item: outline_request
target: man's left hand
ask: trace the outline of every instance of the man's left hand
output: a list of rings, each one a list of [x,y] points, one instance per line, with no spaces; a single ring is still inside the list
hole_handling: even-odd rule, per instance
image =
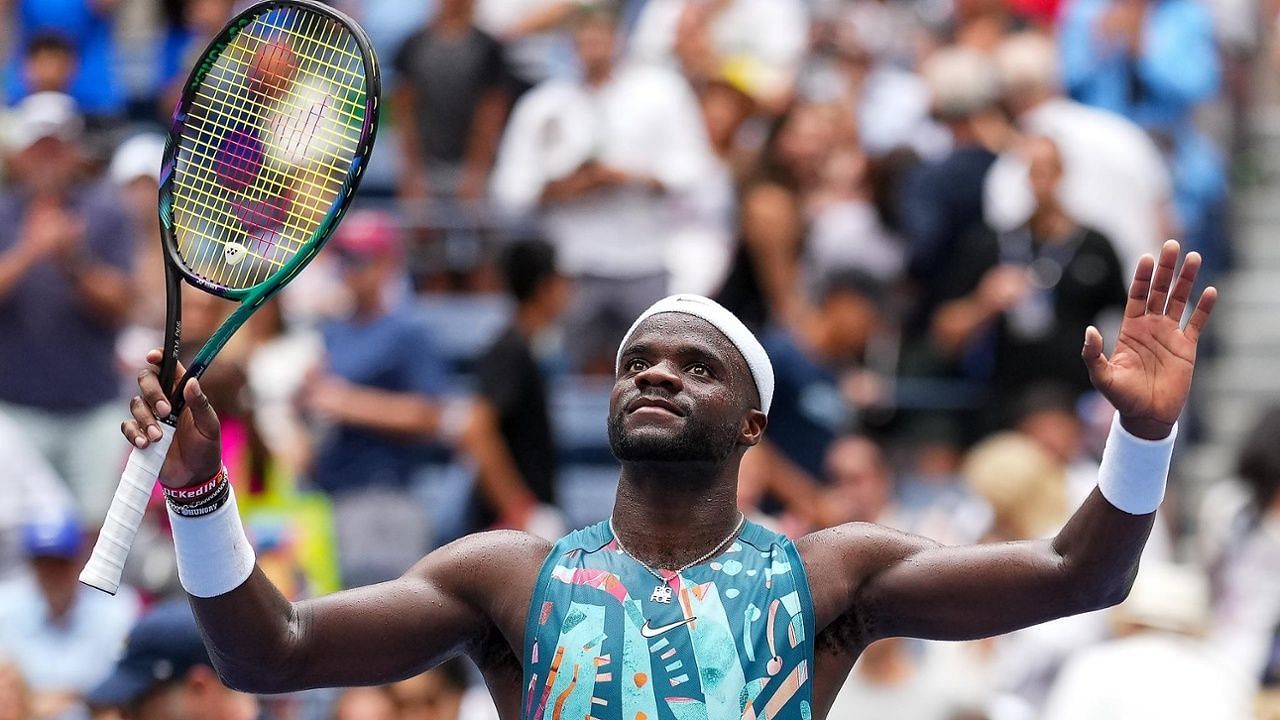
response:
[[[1211,287],[1204,289],[1184,330],[1181,325],[1201,263],[1200,255],[1188,253],[1178,273],[1179,244],[1172,240],[1165,243],[1157,259],[1147,254],[1141,258],[1131,286],[1114,352],[1109,359],[1103,353],[1103,339],[1096,327],[1087,328],[1082,354],[1093,384],[1119,412],[1123,426],[1135,436],[1155,441],[1167,437],[1178,418],[1187,399],[1192,378],[1198,341],[1217,299],[1217,290]]]

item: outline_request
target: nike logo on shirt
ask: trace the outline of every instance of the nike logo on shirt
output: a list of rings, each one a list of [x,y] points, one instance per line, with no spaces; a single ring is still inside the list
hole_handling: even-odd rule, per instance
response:
[[[648,619],[640,630],[641,634],[644,638],[651,639],[659,636],[674,629],[693,622],[698,618],[692,617],[656,628],[651,628]]]

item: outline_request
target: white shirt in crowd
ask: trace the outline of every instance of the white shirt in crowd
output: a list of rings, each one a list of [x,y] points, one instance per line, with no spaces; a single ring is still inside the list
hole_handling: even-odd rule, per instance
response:
[[[22,428],[0,412],[0,498],[4,498],[0,505],[0,579],[22,566],[21,533],[23,524],[44,512],[56,517],[76,512],[75,501],[67,486],[27,438]]]
[[[712,22],[711,31],[715,52],[726,62],[753,75],[753,81],[765,97],[785,92],[793,83],[805,59],[810,37],[809,13],[801,0],[731,0]],[[630,44],[631,57],[635,60],[678,68],[675,50],[677,31],[683,15],[693,0],[648,0],[638,19]]]
[[[577,81],[553,80],[534,88],[517,103],[500,148],[492,182],[493,197],[505,211],[520,215],[537,212],[546,236],[556,245],[562,270],[568,274],[631,279],[664,273],[664,246],[674,206],[715,170],[697,100],[682,76],[660,67],[621,66],[604,86],[592,89]],[[638,184],[607,188],[573,201],[542,205],[541,198],[547,183],[567,177],[589,160],[635,175],[656,179],[666,189],[662,194]]]
[[[1043,720],[1143,720],[1149,718],[1164,720],[1241,720],[1251,717],[1243,688],[1206,653],[1203,644],[1193,638],[1153,631],[1106,643],[1080,652],[1067,664],[1052,690],[1042,716]]]
[[[475,10],[475,22],[478,28],[496,38],[503,39],[507,59],[513,73],[526,82],[539,82],[561,74],[571,66],[571,52],[562,32],[549,31],[527,34],[515,38],[511,37],[520,23],[556,5],[562,4],[564,0],[477,0]]]
[[[1048,136],[1058,144],[1063,161],[1064,176],[1060,192],[1065,211],[1078,222],[1101,232],[1111,240],[1127,272],[1133,268],[1142,254],[1155,251],[1162,243],[1163,215],[1171,201],[1172,188],[1168,170],[1157,147],[1141,128],[1120,115],[1057,97],[1040,104],[1020,117],[1020,125],[1025,132]],[[1034,208],[1025,162],[1014,153],[1003,153],[991,169],[985,183],[985,213],[988,223],[998,231],[1010,230],[1026,222]]]

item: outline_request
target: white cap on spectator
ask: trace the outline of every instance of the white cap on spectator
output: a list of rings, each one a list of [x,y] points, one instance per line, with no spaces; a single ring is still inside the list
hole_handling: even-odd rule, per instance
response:
[[[1052,39],[1035,32],[1023,32],[1012,36],[1000,44],[995,55],[995,59],[1004,89],[1017,92],[1041,92],[1056,93],[1060,87],[1059,67],[1056,47]]]
[[[701,318],[715,327],[738,349],[748,366],[759,396],[762,411],[767,414],[771,405],[775,381],[773,368],[767,353],[759,341],[746,325],[730,311],[711,299],[693,294],[678,294],[659,300],[640,315],[625,335],[618,351],[614,371],[621,370],[623,353],[630,339],[645,320],[654,315],[662,313],[676,313]]]
[[[1128,598],[1116,608],[1117,619],[1133,624],[1161,630],[1193,634],[1203,630],[1210,617],[1210,592],[1208,580],[1204,573],[1195,567],[1162,562],[1143,561]]]
[[[112,182],[118,185],[125,185],[139,178],[149,178],[158,182],[164,153],[165,141],[163,136],[153,133],[142,133],[129,138],[121,144],[113,155],[108,174]]]
[[[73,98],[66,94],[54,92],[43,92],[29,95],[17,105],[11,115],[5,139],[10,152],[21,152],[43,138],[52,137],[69,142],[75,141],[83,130],[83,121]]]
[[[985,55],[975,50],[958,47],[949,47],[937,51],[926,60],[921,71],[932,95],[934,112],[945,119],[962,119],[993,106],[1001,97],[999,77],[994,62]]]

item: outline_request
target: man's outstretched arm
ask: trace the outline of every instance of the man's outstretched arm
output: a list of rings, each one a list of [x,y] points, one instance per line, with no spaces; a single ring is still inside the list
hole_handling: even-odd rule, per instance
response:
[[[314,687],[376,684],[407,677],[492,638],[499,628],[519,628],[520,597],[527,603],[536,569],[550,549],[545,542],[519,532],[489,533],[467,537],[433,552],[396,580],[296,603],[288,602],[255,564],[232,503],[197,519],[172,516],[181,576],[216,668],[226,684],[244,691],[273,693]],[[168,488],[192,487],[215,475],[221,466],[218,418],[196,380],[184,388],[188,409],[183,414],[159,479]],[[132,417],[121,429],[132,444],[141,448],[158,437],[157,417],[169,414],[154,366],[139,374],[140,395],[131,404]],[[157,363],[161,355],[155,350],[147,359]]]
[[[846,615],[854,622],[858,644],[885,637],[904,636],[943,639],[969,639],[999,634],[1044,621],[1113,605],[1127,596],[1163,490],[1175,424],[1189,392],[1198,340],[1216,299],[1215,289],[1205,290],[1184,330],[1180,327],[1201,260],[1192,252],[1177,274],[1178,245],[1170,241],[1157,259],[1143,257],[1131,286],[1119,337],[1111,359],[1103,355],[1101,335],[1091,327],[1086,334],[1083,355],[1095,387],[1117,408],[1119,421],[1113,429],[1103,461],[1099,487],[1053,539],[966,547],[944,547],[924,539],[870,525],[847,525],[812,536],[802,546],[809,569],[839,568],[814,590],[821,624]]]

